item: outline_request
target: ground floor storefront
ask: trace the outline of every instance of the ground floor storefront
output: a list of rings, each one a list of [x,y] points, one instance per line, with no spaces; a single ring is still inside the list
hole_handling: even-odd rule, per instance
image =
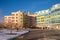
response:
[[[37,24],[36,28],[37,27],[41,29],[60,29],[60,23],[56,23],[52,24]]]

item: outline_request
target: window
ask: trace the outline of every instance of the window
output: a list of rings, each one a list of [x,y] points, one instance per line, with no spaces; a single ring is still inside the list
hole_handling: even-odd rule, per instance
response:
[[[15,18],[18,19],[18,17]]]
[[[12,25],[15,25],[15,23],[12,23]]]
[[[18,25],[18,23],[15,24]]]
[[[8,21],[9,22],[11,22],[10,18]]]
[[[22,17],[19,19],[24,19]]]
[[[15,21],[18,22],[18,20]]]
[[[13,23],[15,20],[12,20]]]
[[[15,17],[12,17],[13,20]]]
[[[22,20],[19,22],[24,22]]]
[[[9,19],[11,18],[10,16]]]
[[[19,15],[22,16],[24,15]]]
[[[15,15],[18,16],[18,14]]]

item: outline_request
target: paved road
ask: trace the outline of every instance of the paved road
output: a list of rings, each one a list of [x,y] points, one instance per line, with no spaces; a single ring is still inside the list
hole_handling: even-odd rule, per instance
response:
[[[22,36],[17,37],[15,40],[60,40],[60,30],[30,30],[30,32],[29,33]]]

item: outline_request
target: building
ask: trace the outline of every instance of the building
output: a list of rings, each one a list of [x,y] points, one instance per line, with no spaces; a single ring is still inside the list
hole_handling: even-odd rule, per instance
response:
[[[35,13],[29,12],[24,12],[20,11],[14,12],[11,13],[11,16],[5,16],[4,18],[5,24],[9,23],[12,24],[14,28],[16,26],[19,28],[25,27],[23,28],[32,27],[38,27],[43,29],[51,26],[54,24],[58,24],[59,23],[60,25],[60,4],[55,4],[57,5],[53,5],[50,9],[38,11],[39,12],[33,12]],[[10,22],[11,22],[12,23],[10,23]],[[55,28],[56,28],[56,27],[55,26]]]
[[[6,22],[4,22],[7,27],[6,23],[7,25],[9,22],[12,26],[12,27],[16,28],[20,28],[24,27],[24,26],[26,22],[24,12],[18,11],[17,12],[13,12],[12,11],[11,16],[4,16],[4,21]],[[10,25],[9,24],[9,26],[10,26]]]
[[[43,10],[35,13],[37,13],[37,23],[36,27],[38,27],[42,29],[46,27],[47,25],[45,24],[49,24],[48,18],[49,20],[48,16],[49,18],[49,9],[47,10]]]
[[[4,22],[5,26],[6,26],[10,27],[12,24],[12,16],[4,16]]]
[[[24,13],[20,11],[16,11],[18,12],[12,12],[11,17],[12,15],[12,22],[15,26],[19,28],[23,26],[23,17]]]
[[[60,4],[56,4],[55,6],[54,4],[50,10],[51,11],[50,14],[50,22],[53,23],[60,23]],[[53,22],[53,20],[54,20],[54,21]]]
[[[53,5],[50,9],[46,10],[44,10],[36,12],[37,16],[37,26],[35,27],[39,27],[43,28],[53,25],[54,24],[60,23],[60,4],[55,4],[57,5]],[[51,24],[51,25],[50,25],[50,24]]]
[[[29,17],[26,13],[26,11],[23,17],[23,25],[24,23],[23,27],[26,28],[30,25],[28,25],[29,23],[29,18],[28,20]]]
[[[33,13],[29,13],[31,14],[28,14],[29,18],[29,25],[28,23],[29,27],[36,27],[36,17],[37,15]]]

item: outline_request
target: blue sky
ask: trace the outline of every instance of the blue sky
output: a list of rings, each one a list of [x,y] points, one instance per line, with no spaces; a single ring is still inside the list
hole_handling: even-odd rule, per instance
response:
[[[34,12],[47,9],[51,8],[51,6],[56,4],[60,3],[60,0],[0,0],[0,16],[10,15],[11,13],[12,12],[20,10],[23,11],[27,11]]]

